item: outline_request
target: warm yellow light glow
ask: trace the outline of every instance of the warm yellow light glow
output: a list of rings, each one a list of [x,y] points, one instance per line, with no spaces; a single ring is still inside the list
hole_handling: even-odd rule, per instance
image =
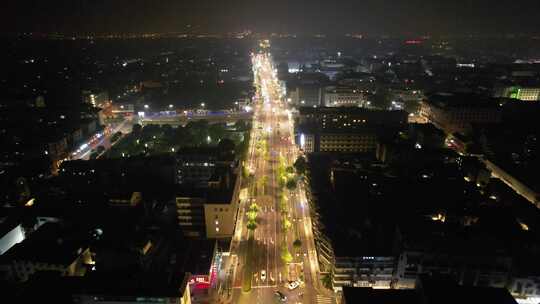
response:
[[[522,230],[527,231],[529,230],[529,228],[527,224],[520,222],[519,221],[520,227],[521,225]]]
[[[26,204],[25,205],[26,207],[30,207],[34,205],[35,199],[33,198],[29,200],[28,200]]]

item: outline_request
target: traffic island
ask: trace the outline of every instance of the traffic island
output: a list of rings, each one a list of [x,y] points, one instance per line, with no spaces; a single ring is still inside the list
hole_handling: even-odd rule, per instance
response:
[[[252,263],[253,259],[253,251],[254,243],[253,234],[254,234],[252,230],[249,231],[249,236],[247,246],[247,250],[246,259],[244,265],[243,273],[242,288],[242,292],[247,293],[251,291],[252,287],[253,267]]]

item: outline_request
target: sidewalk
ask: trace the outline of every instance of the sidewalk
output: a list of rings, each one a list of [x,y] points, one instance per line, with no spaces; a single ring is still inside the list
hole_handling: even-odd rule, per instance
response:
[[[236,268],[237,256],[233,255],[229,256],[223,257],[223,261],[222,266],[219,270],[218,277],[217,275],[218,283],[216,284],[216,288],[210,290],[210,298],[212,303],[229,303],[232,299],[233,273]]]

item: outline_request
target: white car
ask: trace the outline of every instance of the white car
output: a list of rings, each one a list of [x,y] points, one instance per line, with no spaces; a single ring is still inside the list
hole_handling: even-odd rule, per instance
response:
[[[283,302],[287,301],[287,297],[281,292],[279,291],[275,291],[275,293],[274,294],[279,297],[279,299]]]
[[[266,280],[266,272],[265,270],[261,270],[261,280],[264,281]]]
[[[301,284],[297,281],[292,281],[288,283],[287,286],[289,290],[293,290],[299,287],[300,285]]]

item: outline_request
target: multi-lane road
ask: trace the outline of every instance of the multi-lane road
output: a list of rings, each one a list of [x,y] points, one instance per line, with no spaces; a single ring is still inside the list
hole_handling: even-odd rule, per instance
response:
[[[82,145],[76,150],[71,153],[69,159],[74,160],[88,160],[92,151],[101,145],[107,150],[110,149],[113,144],[109,139],[117,132],[121,132],[124,134],[130,133],[134,122],[133,118],[129,117],[130,118],[126,118],[119,123],[113,123],[108,125],[104,131],[94,134],[87,142]]]
[[[259,53],[252,56],[256,93],[254,107],[254,115],[250,146],[246,164],[253,177],[249,179],[248,198],[241,203],[236,231],[231,244],[229,278],[232,283],[232,297],[227,300],[233,303],[275,303],[279,302],[294,303],[334,303],[328,292],[321,287],[313,237],[309,210],[303,185],[300,181],[295,189],[288,189],[279,184],[278,167],[291,166],[300,154],[293,142],[293,121],[287,104],[284,100],[270,53]],[[257,227],[251,236],[252,247],[248,248],[250,232],[247,228],[248,219],[245,212],[254,201],[258,206]],[[291,291],[286,285],[291,281],[297,282],[301,285]],[[292,261],[282,258],[285,246],[291,254]],[[251,290],[246,292],[245,281],[251,280]],[[287,297],[286,301],[275,295],[277,290]],[[286,197],[286,209],[282,203],[281,195]],[[293,241],[300,240],[300,246],[293,246]],[[291,223],[288,229],[283,228],[284,222]],[[244,269],[249,263],[251,271]]]

